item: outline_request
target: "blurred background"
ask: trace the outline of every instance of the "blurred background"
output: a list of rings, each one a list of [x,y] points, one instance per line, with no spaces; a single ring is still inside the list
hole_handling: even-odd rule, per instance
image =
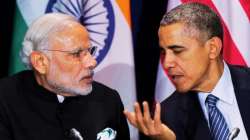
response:
[[[1,4],[0,12],[1,14],[2,19],[0,23],[0,46],[2,50],[0,52],[0,63],[1,67],[0,72],[0,77],[6,76],[8,75],[9,59],[10,51],[12,40],[13,28],[14,12],[15,4],[15,0],[7,0],[5,4]]]
[[[224,41],[223,56],[226,62],[232,64],[250,66],[250,38],[250,0],[230,0],[226,1],[216,0],[156,0],[152,1],[146,0],[70,0],[9,0],[1,4],[0,41],[0,66],[0,78],[11,75],[23,69],[18,54],[25,31],[31,22],[40,15],[46,12],[61,12],[73,15],[80,19],[81,23],[86,26],[94,43],[101,46],[99,52],[101,56],[97,56],[98,64],[96,71],[96,75],[95,79],[102,82],[111,87],[118,90],[126,108],[132,110],[133,103],[137,100],[140,102],[147,100],[152,108],[155,101],[160,102],[169,96],[175,90],[167,76],[166,72],[160,63],[158,40],[158,30],[160,21],[167,9],[169,10],[181,3],[196,1],[203,3],[209,6],[218,13],[222,20],[224,31]],[[90,26],[104,24],[100,27],[108,26],[102,32]],[[132,140],[137,140],[137,135],[135,130],[131,128],[132,136]],[[104,14],[103,23],[95,19]],[[96,33],[108,35],[104,38],[95,36]],[[147,138],[140,134],[141,140],[146,140]],[[96,38],[101,38],[104,44],[100,43]],[[102,52],[101,49],[107,50]]]

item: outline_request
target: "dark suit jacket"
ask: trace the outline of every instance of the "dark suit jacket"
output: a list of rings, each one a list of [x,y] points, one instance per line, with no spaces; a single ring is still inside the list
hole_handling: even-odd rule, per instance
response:
[[[162,121],[174,131],[177,137],[177,140],[211,140],[211,138],[208,125],[204,115],[198,98],[197,93],[191,92],[183,94],[184,93],[179,93],[175,92],[168,98],[161,103],[162,111],[162,116],[161,114]],[[229,67],[231,74],[235,92],[236,97],[241,115],[248,137],[250,137],[250,69],[248,68],[232,66],[229,65]]]
[[[84,96],[66,97],[63,103],[59,103],[56,94],[52,93],[44,88],[38,85],[34,77],[33,72],[29,71],[25,71],[8,78],[2,79],[0,82],[0,140],[62,140],[77,139],[71,138],[70,129],[74,128],[79,131],[85,140],[97,140],[97,134],[107,127],[111,128],[117,132],[117,140],[130,140],[127,122],[123,113],[123,105],[117,92],[99,83],[95,82],[93,84],[93,90],[91,94]]]

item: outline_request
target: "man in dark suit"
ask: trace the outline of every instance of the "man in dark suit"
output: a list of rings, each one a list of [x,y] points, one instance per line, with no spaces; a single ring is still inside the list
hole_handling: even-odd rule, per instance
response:
[[[47,14],[37,19],[29,28],[25,36],[21,53],[22,60],[30,70],[28,70],[18,73],[13,76],[0,80],[0,139],[3,140],[93,140],[129,140],[129,134],[128,127],[125,116],[123,114],[123,105],[118,93],[114,90],[107,87],[100,83],[93,81],[93,70],[97,64],[94,58],[95,47],[91,46],[90,40],[86,29],[74,18],[68,15],[52,13],[53,14]]]
[[[196,3],[186,3],[178,6],[163,16],[159,30],[159,43],[161,47],[161,53],[164,57],[164,68],[168,70],[168,74],[177,90],[167,99],[162,102],[161,105],[157,104],[153,120],[150,116],[149,109],[146,102],[143,103],[143,114],[137,102],[135,105],[135,112],[124,112],[127,117],[132,124],[145,134],[158,140],[229,140],[234,139],[243,140],[247,140],[250,135],[250,110],[247,108],[250,104],[250,89],[248,85],[250,81],[250,69],[242,67],[238,67],[229,65],[224,62],[222,57],[223,35],[223,29],[219,17],[208,7],[202,4]]]

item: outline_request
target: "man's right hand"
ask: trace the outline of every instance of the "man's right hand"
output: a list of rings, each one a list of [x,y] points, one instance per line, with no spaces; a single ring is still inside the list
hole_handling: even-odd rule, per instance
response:
[[[139,105],[137,101],[134,106],[134,112],[129,112],[126,110],[124,110],[124,113],[127,118],[132,125],[137,128],[143,133],[153,139],[158,140],[176,140],[176,137],[173,131],[166,126],[166,125],[161,122],[160,113],[161,111],[159,102],[158,104],[157,102],[156,107],[153,119],[151,118],[149,108],[148,103],[144,101],[143,104],[143,114]]]

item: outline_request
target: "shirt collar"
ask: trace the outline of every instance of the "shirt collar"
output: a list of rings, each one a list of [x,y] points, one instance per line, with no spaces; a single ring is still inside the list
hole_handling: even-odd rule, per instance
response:
[[[199,97],[202,102],[205,103],[206,99],[209,94],[211,94],[219,98],[220,100],[221,101],[229,104],[233,104],[233,99],[234,90],[231,77],[230,71],[227,64],[224,61],[224,67],[222,75],[219,80],[215,87],[212,91],[211,93],[199,92]]]
[[[65,98],[64,96],[57,94],[57,96],[59,103],[63,103],[63,102]]]

